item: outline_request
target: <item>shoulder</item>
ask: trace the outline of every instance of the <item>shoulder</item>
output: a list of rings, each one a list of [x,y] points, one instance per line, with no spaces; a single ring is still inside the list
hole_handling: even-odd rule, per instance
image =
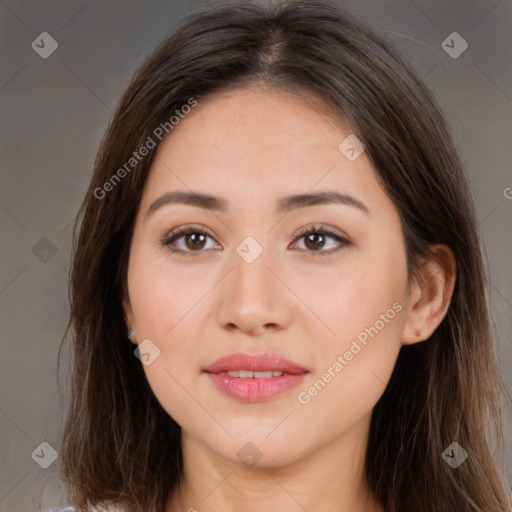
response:
[[[77,512],[75,508],[73,507],[68,507],[70,506],[63,508],[58,508],[50,509],[42,511],[43,512]]]
[[[94,507],[88,511],[90,512],[126,512],[122,509],[117,507],[111,505],[111,506],[107,508],[101,507]],[[42,511],[43,512],[78,512],[78,509],[72,506],[68,506],[63,508],[54,508]]]
[[[41,512],[76,512],[76,509],[72,507],[66,507],[64,508],[49,509],[47,510]]]

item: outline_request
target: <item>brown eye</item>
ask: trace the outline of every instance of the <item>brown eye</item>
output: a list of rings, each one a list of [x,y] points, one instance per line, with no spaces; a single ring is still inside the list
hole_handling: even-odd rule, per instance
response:
[[[311,249],[319,249],[323,248],[324,245],[326,240],[326,236],[322,234],[318,233],[313,233],[306,236],[306,246]]]
[[[338,251],[345,246],[351,245],[349,241],[332,231],[328,228],[320,226],[316,226],[311,228],[307,228],[300,231],[299,235],[299,239],[305,239],[305,245],[308,252],[318,253],[318,255],[328,255]],[[323,250],[327,243],[327,239],[335,240],[338,244],[338,248],[334,248],[334,250]]]
[[[205,247],[208,238],[212,238],[205,230],[191,226],[182,228],[178,228],[172,231],[162,242],[162,244],[168,247],[172,252],[189,253],[200,253]],[[185,248],[175,248],[174,244],[183,238],[185,244]],[[194,257],[197,254],[193,254]]]
[[[204,247],[206,235],[196,233],[192,233],[190,234],[182,235],[185,240],[185,243],[187,247],[193,250]]]

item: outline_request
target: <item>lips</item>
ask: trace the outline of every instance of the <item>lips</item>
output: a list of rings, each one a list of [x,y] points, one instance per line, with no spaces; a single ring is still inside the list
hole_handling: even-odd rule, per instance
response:
[[[240,353],[236,353],[219,359],[203,370],[217,389],[229,397],[238,401],[251,403],[268,401],[301,383],[307,374],[309,370],[293,362],[275,354],[252,355]]]
[[[223,372],[238,372],[242,371],[240,375],[232,374],[229,376],[243,378],[257,378],[276,377],[279,375],[268,375],[268,372],[273,372],[291,375],[298,375],[310,371],[299,365],[276,354],[267,354],[253,355],[241,353],[235,353],[219,359],[204,369],[205,372],[210,373],[219,374]],[[265,372],[264,376],[259,372]]]

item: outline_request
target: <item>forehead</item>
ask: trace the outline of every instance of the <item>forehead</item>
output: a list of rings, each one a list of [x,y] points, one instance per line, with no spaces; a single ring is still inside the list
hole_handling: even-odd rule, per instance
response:
[[[305,148],[314,145],[337,146],[336,142],[343,133],[351,133],[348,125],[340,116],[335,114],[322,99],[304,91],[300,96],[261,88],[250,87],[225,91],[202,99],[189,115],[185,116],[167,138],[168,146],[172,147],[186,143],[200,147],[201,152],[196,153],[196,157],[221,153],[224,159],[230,155],[234,158],[242,157],[244,153],[251,154],[254,149],[265,148],[271,150],[273,156],[286,154],[286,148],[294,148],[294,153],[286,156],[291,160],[301,145]]]
[[[285,93],[255,88],[228,90],[199,101],[190,113],[184,116],[159,146],[146,183],[143,202],[152,201],[157,194],[176,189],[190,189],[196,191],[208,191],[246,203],[258,199],[268,199],[292,193],[303,193],[316,187],[350,191],[382,192],[375,178],[372,166],[364,152],[354,161],[348,160],[338,147],[352,132],[348,124],[319,97],[306,93],[299,97]]]

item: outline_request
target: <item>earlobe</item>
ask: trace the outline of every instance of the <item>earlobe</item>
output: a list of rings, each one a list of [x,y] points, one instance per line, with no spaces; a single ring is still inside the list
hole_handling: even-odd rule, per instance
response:
[[[132,314],[131,307],[129,301],[125,298],[123,298],[122,302],[122,306],[124,314],[124,317],[127,322],[131,323],[132,319]]]
[[[130,327],[127,332],[127,337],[131,342],[132,344],[137,345],[138,345],[138,343],[136,333],[132,327]]]
[[[409,345],[428,339],[441,323],[445,316],[452,298],[456,277],[456,261],[452,251],[448,246],[441,244],[429,246],[434,256],[423,263],[420,269],[420,276],[413,286],[409,303],[406,313],[406,319],[402,335],[402,345]]]
[[[134,325],[133,317],[130,304],[126,299],[123,299],[122,303],[124,314],[124,318],[126,329],[126,336],[133,344],[137,344],[137,338]]]

